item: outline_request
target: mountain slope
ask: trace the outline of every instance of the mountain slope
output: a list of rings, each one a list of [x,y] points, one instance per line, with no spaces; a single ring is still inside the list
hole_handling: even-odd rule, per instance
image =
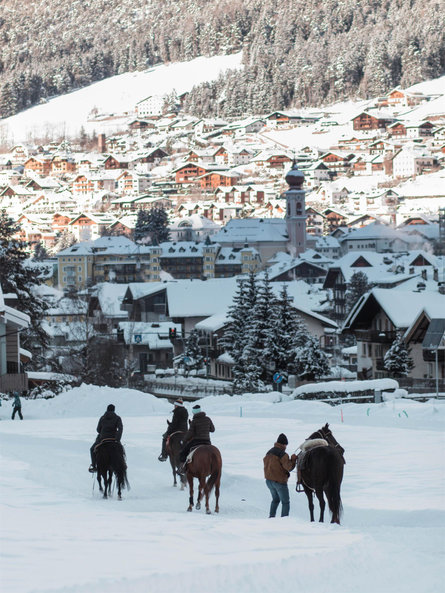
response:
[[[0,114],[5,117],[36,103],[40,98],[60,94],[112,75],[134,70],[141,70],[160,62],[188,60],[201,55],[216,55],[244,50],[245,71],[243,76],[224,77],[219,83],[200,88],[194,101],[198,106],[202,98],[206,109],[226,115],[237,115],[245,110],[259,112],[291,105],[312,104],[355,96],[359,93],[363,96],[376,95],[399,83],[405,86],[445,73],[444,14],[440,10],[441,0],[324,0],[283,0],[278,4],[273,0],[222,0],[216,4],[204,0],[59,0],[57,4],[38,0],[3,0],[0,21],[1,52],[0,57]],[[225,100],[216,102],[224,91]]]

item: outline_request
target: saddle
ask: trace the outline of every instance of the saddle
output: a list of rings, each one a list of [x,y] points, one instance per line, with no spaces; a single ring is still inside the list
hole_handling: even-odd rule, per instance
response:
[[[185,459],[185,464],[191,463],[193,459],[194,452],[200,447],[205,445],[197,445],[193,447],[188,454],[186,460]]]
[[[94,452],[97,452],[98,449],[101,445],[109,443],[116,443],[120,444],[121,443],[114,438],[104,438],[106,439],[102,439],[99,443],[98,442],[94,449]]]
[[[325,439],[320,438],[316,439],[308,439],[303,442],[299,447],[301,451],[297,456],[297,479],[296,492],[304,492],[304,488],[302,486],[302,480],[301,473],[305,468],[305,459],[309,451],[316,448],[329,446],[328,442]]]

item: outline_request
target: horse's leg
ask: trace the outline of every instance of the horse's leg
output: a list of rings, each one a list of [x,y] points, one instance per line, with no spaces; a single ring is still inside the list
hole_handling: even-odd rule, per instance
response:
[[[172,487],[176,487],[177,486],[176,471],[176,467],[173,456],[169,454],[169,458],[172,470],[174,482]]]
[[[99,474],[99,470],[97,473],[97,479],[99,487],[99,491],[102,492],[103,492],[102,482],[100,472]]]
[[[319,522],[324,522],[325,501],[323,493],[323,489],[322,488],[316,490],[316,495],[319,501],[320,509],[320,515]]]
[[[189,506],[187,510],[187,511],[191,512],[193,508],[193,498],[194,494],[193,489],[193,477],[188,471],[187,474],[187,478],[189,486]]]
[[[201,501],[205,493],[206,487],[206,477],[204,476],[199,478],[199,487],[198,498],[196,506],[196,508],[198,511],[201,507]],[[206,493],[206,511],[208,508],[208,496]]]
[[[221,474],[219,474],[217,479],[215,483],[215,496],[216,500],[215,509],[215,513],[219,513],[219,500],[220,488],[220,484]]]
[[[310,518],[311,522],[314,522],[314,510],[313,495],[312,490],[303,484],[304,489],[307,496],[309,509],[310,513]]]

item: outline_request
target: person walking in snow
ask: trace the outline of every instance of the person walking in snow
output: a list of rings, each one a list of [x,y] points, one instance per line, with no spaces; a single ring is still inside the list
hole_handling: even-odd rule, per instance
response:
[[[184,437],[184,445],[179,456],[182,463],[178,470],[179,473],[184,472],[185,468],[185,462],[191,449],[199,445],[211,445],[210,432],[216,431],[212,421],[201,409],[200,405],[195,405],[192,409],[193,417],[188,430]]]
[[[166,460],[168,456],[166,447],[167,439],[170,435],[176,432],[186,432],[188,427],[187,423],[188,419],[188,412],[184,405],[182,398],[177,398],[174,403],[173,416],[171,421],[167,420],[168,427],[162,438],[162,446],[161,453],[157,459],[162,462]]]
[[[296,455],[292,453],[291,457],[286,453],[286,449],[288,442],[286,435],[281,433],[278,437],[273,447],[268,451],[263,459],[264,469],[264,475],[266,480],[266,484],[272,494],[272,499],[270,507],[269,518],[275,517],[278,506],[280,502],[282,506],[281,513],[281,517],[288,516],[290,507],[290,501],[288,485],[289,473],[296,466]]]
[[[12,417],[13,421],[17,412],[21,420],[23,420],[23,417],[21,409],[21,402],[19,394],[16,390],[13,393],[14,399],[12,404],[13,408]]]
[[[96,472],[96,447],[104,440],[114,440],[119,443],[120,443],[123,431],[123,425],[121,417],[115,413],[115,407],[113,404],[109,404],[106,411],[103,416],[98,420],[97,431],[98,434],[96,440],[90,449],[91,463],[89,470],[92,473]],[[122,452],[124,455],[123,448],[122,448]]]

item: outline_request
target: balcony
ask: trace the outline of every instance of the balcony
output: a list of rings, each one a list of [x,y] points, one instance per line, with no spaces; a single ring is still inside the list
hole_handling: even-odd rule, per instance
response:
[[[397,335],[395,331],[371,330],[356,330],[355,333],[357,341],[378,343],[385,344],[391,344],[395,339]]]

